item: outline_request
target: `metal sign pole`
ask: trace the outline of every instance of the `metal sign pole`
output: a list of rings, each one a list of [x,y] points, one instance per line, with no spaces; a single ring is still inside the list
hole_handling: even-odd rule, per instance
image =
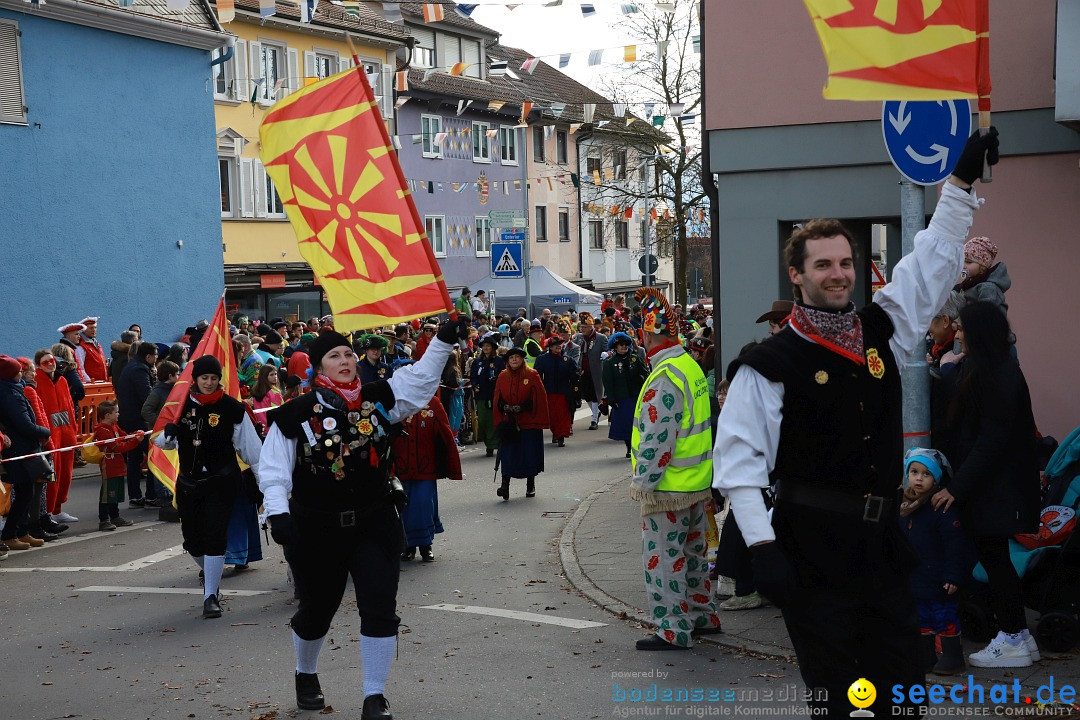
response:
[[[925,353],[919,350],[901,367],[902,395],[902,414],[905,451],[913,447],[930,447],[930,379]],[[915,235],[925,227],[925,192],[923,187],[903,177],[900,182],[901,199],[902,256],[913,252]]]
[[[532,237],[526,237],[523,246],[523,268],[525,288],[525,297],[526,314],[529,319],[534,316],[532,305],[531,280],[531,249]],[[522,182],[524,190],[524,216],[528,221],[529,215],[529,206],[528,199],[529,195],[528,168],[526,160],[528,153],[526,127],[521,127],[521,147],[523,151],[521,164],[522,170]]]

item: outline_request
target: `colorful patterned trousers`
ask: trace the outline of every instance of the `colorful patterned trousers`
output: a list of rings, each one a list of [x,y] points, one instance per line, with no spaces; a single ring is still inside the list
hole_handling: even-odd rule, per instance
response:
[[[703,500],[685,510],[654,513],[643,518],[642,535],[642,550],[645,574],[645,586],[650,608],[650,620],[657,625],[657,635],[672,644],[689,647],[693,645],[692,629],[720,626],[713,601],[706,557],[706,533],[707,525],[705,505]]]

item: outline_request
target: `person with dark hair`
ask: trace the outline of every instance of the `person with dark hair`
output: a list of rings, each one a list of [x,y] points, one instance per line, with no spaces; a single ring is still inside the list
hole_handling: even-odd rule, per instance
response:
[[[506,367],[497,378],[493,398],[494,421],[499,431],[499,450],[496,465],[501,467],[501,484],[496,493],[505,501],[509,500],[509,487],[512,478],[526,478],[526,497],[535,497],[535,477],[544,470],[544,452],[543,431],[549,427],[548,406],[544,385],[536,371],[527,365],[525,349],[516,347],[508,350],[505,356]]]
[[[961,308],[955,329],[964,354],[959,364],[956,385],[949,402],[945,449],[955,468],[954,476],[930,500],[935,508],[949,509],[955,503],[959,509],[961,525],[973,542],[990,584],[990,604],[1001,630],[985,649],[968,657],[974,667],[1026,667],[1039,658],[1038,646],[1027,628],[1019,577],[1010,559],[1008,541],[1014,534],[1034,532],[1039,523],[1040,481],[1035,424],[1028,387],[1023,373],[1011,353],[1011,334],[1008,321],[995,302],[978,301]]]
[[[119,380],[114,386],[120,411],[119,424],[129,432],[151,429],[142,416],[142,409],[152,390],[154,383],[152,369],[157,363],[158,348],[153,342],[139,342],[135,348],[135,355],[127,364]],[[149,438],[144,438],[138,445],[126,454],[129,508],[161,507],[159,495],[166,495],[164,487],[159,494],[158,482],[152,476],[147,476],[145,498],[141,489],[142,473],[141,465],[149,445]]]
[[[611,406],[611,417],[608,438],[625,442],[626,458],[631,458],[631,439],[637,399],[643,384],[649,375],[648,365],[632,349],[634,344],[630,335],[620,332],[613,335],[610,342],[612,352],[603,362],[603,386],[605,393],[604,401]]]
[[[493,399],[496,380],[505,367],[505,360],[497,354],[501,336],[500,332],[489,332],[480,338],[480,349],[470,366],[470,384],[475,395],[477,420],[476,439],[484,441],[487,457],[492,457],[499,446],[493,415]]]
[[[170,346],[169,351],[165,359],[166,360],[173,363],[182,371],[187,363],[189,355],[189,346],[181,341]]]
[[[390,379],[394,371],[383,356],[388,345],[388,341],[381,336],[369,333],[362,336],[353,344],[358,356],[358,368],[361,384]]]
[[[119,412],[115,402],[106,401],[97,406],[97,424],[94,431],[93,439],[104,455],[101,460],[101,486],[98,509],[99,531],[113,531],[118,527],[132,526],[133,522],[119,515],[119,503],[123,503],[126,466],[125,454],[139,444],[145,432],[140,430],[133,433],[134,437],[130,437],[118,424]]]
[[[537,358],[534,367],[543,382],[547,397],[549,425],[552,432],[552,443],[561,447],[565,447],[565,439],[572,433],[573,414],[572,399],[578,391],[578,368],[563,351],[563,340],[559,335],[554,335],[546,341],[546,351]]]
[[[916,560],[901,535],[896,500],[903,455],[900,367],[921,347],[931,319],[961,272],[964,242],[979,204],[971,189],[986,163],[997,163],[997,130],[972,134],[942,192],[929,226],[915,237],[914,250],[894,267],[891,280],[863,310],[850,302],[856,279],[856,242],[838,220],[814,220],[794,229],[785,249],[786,266],[796,299],[789,326],[734,361],[727,370],[730,386],[717,429],[714,487],[727,495],[752,556],[752,568],[757,591],[781,609],[814,710],[840,717],[851,710],[845,693],[855,678],[864,678],[878,688],[923,685],[918,616],[907,578]],[[887,693],[879,693],[871,711],[884,715],[896,712]],[[777,502],[770,522],[762,490],[776,482]]]
[[[400,484],[391,479],[393,426],[424,408],[436,392],[442,371],[454,343],[467,331],[468,321],[464,317],[445,325],[431,341],[421,362],[399,369],[390,380],[361,384],[357,372],[357,359],[347,338],[329,329],[311,345],[310,359],[314,369],[313,390],[268,413],[270,428],[263,448],[260,487],[273,540],[282,545],[293,575],[299,606],[290,623],[296,656],[295,685],[297,706],[301,709],[321,709],[326,705],[316,669],[321,648],[351,575],[360,619],[360,647],[363,678],[363,720],[391,720],[384,690],[396,650],[399,619],[396,613],[396,598],[403,542],[400,509],[405,496]]]
[[[112,342],[110,346],[110,350],[111,360],[109,366],[109,378],[114,383],[118,381],[124,368],[129,360],[131,345],[138,340],[137,333],[131,330],[127,330],[120,333],[120,339]]]
[[[140,413],[148,429],[152,430],[161,411],[164,406],[175,383],[179,380],[181,369],[176,363],[168,360],[162,360],[156,364],[156,382],[141,409]]]
[[[18,360],[5,355],[0,355],[0,425],[3,429],[2,453],[4,457],[15,457],[40,451],[43,444],[50,440],[51,429],[37,424],[33,410],[23,390],[20,376],[22,368]],[[12,485],[14,493],[6,522],[0,535],[0,556],[8,550],[23,550],[44,545],[44,540],[29,535],[30,513],[36,513],[38,508],[32,507],[36,498],[34,487],[36,472],[33,468],[35,458],[4,463],[6,474],[5,480]]]

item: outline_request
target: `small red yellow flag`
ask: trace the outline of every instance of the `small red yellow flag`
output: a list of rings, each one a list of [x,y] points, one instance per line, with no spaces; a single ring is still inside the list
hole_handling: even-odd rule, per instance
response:
[[[228,323],[225,312],[223,296],[205,333],[189,359],[194,360],[204,355],[215,356],[221,364],[223,372],[221,382],[224,392],[230,396],[239,399],[240,391]],[[167,424],[177,421],[192,387],[193,362],[188,362],[179,379],[174,385],[154,425],[153,434],[161,432]],[[147,464],[154,476],[174,494],[179,467],[179,458],[177,450],[165,451],[151,443]]]
[[[851,100],[935,100],[977,97],[976,0],[804,0],[818,34],[828,67],[828,80],[823,92],[824,98]]]
[[[299,241],[299,248],[327,294],[338,332],[349,332],[451,311],[453,306],[421,220],[412,199],[368,81],[358,66],[298,90],[272,107],[260,126],[261,159],[277,190]]]
[[[422,11],[424,22],[429,23],[441,21],[445,18],[444,10],[442,4],[434,3],[424,3],[422,6]]]

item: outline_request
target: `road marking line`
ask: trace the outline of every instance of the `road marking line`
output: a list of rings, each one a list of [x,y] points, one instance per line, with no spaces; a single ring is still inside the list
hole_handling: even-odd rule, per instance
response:
[[[137,593],[158,594],[175,594],[202,595],[204,591],[200,588],[172,588],[150,587],[118,586],[89,586],[76,589],[75,592]],[[270,593],[269,591],[239,590],[220,589],[218,594],[232,596],[253,596]]]
[[[75,536],[66,537],[62,536],[56,540],[48,543],[44,546],[34,550],[40,552],[40,551],[62,547],[86,540],[104,537],[113,537],[125,532],[135,531],[145,529],[153,526],[165,524],[164,521],[155,521],[145,522],[136,522],[133,526],[119,527],[113,531],[95,531]]]
[[[117,566],[82,566],[42,567],[38,566],[26,567],[0,568],[0,573],[53,572],[76,572],[80,571],[97,572],[127,572],[142,569],[156,563],[184,554],[183,545],[177,545],[154,554]]]
[[[535,613],[495,608],[442,603],[437,605],[421,606],[420,609],[430,609],[493,616],[526,621],[534,623],[541,623],[577,629],[581,629],[606,626],[605,623],[573,619]]]

